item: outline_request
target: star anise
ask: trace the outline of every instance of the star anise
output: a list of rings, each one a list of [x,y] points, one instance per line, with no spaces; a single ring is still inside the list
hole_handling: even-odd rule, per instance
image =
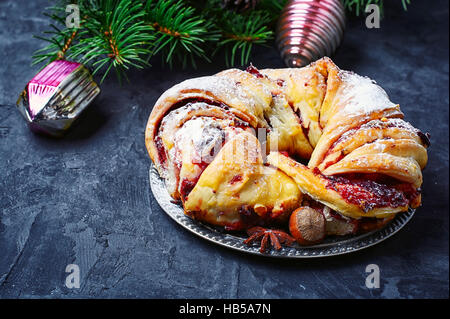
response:
[[[290,246],[291,244],[295,242],[295,239],[285,232],[280,230],[271,229],[255,226],[247,230],[247,234],[250,236],[243,242],[249,246],[255,242],[260,241],[260,252],[264,253],[269,246],[273,247],[277,250],[281,249],[283,244]]]

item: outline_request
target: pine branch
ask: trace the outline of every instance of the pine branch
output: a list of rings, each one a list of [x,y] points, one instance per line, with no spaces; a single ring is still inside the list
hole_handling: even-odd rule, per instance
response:
[[[226,62],[228,66],[234,66],[238,60],[240,65],[248,64],[251,52],[254,45],[261,45],[265,44],[273,38],[274,32],[267,27],[267,25],[271,19],[268,13],[260,11],[253,11],[249,14],[241,14],[229,11],[223,15],[219,25],[222,31],[222,38],[216,51],[224,49],[225,51]]]
[[[202,0],[59,0],[58,4],[50,8],[47,15],[51,19],[50,30],[36,37],[48,43],[47,47],[37,50],[33,56],[33,63],[49,63],[56,59],[71,59],[92,67],[94,74],[103,73],[102,82],[113,69],[121,80],[129,68],[143,68],[149,66],[150,59],[158,53],[163,59],[163,63],[171,65],[175,62],[180,62],[184,67],[189,63],[195,66],[197,59],[210,62],[210,58],[219,51],[223,52],[228,66],[248,64],[254,45],[266,45],[273,39],[276,22],[287,0]],[[360,15],[368,4],[377,4],[383,10],[383,0],[341,0],[347,11]],[[67,15],[65,9],[67,4],[75,2],[80,8],[80,28],[67,28],[64,23]],[[411,0],[401,0],[405,11]]]
[[[48,63],[57,59],[63,59],[66,55],[72,44],[77,40],[78,35],[78,29],[74,28],[70,29],[64,27],[65,22],[64,13],[61,7],[55,6],[47,8],[48,13],[43,13],[55,22],[49,25],[53,30],[43,32],[45,36],[33,36],[36,38],[49,43],[46,47],[37,50],[32,57],[33,59],[33,65],[41,63],[45,61]]]
[[[73,29],[65,28],[65,6],[49,8],[52,13],[48,15],[56,23],[51,25],[54,30],[45,32],[47,37],[36,37],[50,43],[49,45],[35,52],[33,64],[45,62],[49,63],[56,59],[68,58],[93,67],[94,74],[101,70],[104,72],[101,82],[105,79],[110,70],[114,68],[120,80],[125,73],[130,67],[142,68],[148,65],[147,58],[151,52],[148,47],[154,39],[152,27],[145,24],[143,20],[144,12],[141,2],[132,0],[82,0],[78,2],[80,10],[80,29]]]
[[[189,59],[195,67],[195,58],[198,57],[210,62],[204,47],[206,42],[218,41],[218,33],[212,30],[212,24],[204,19],[201,15],[197,14],[195,9],[187,5],[181,0],[160,0],[155,3],[151,0],[146,3],[145,9],[146,13],[145,18],[146,23],[150,24],[156,30],[156,40],[153,45],[153,55],[161,53],[167,63],[171,65],[176,58],[185,67]]]
[[[131,0],[91,0],[83,5],[83,11],[88,17],[84,22],[82,36],[78,43],[72,46],[69,57],[85,64],[92,65],[94,74],[100,70],[104,71],[102,82],[113,67],[120,79],[131,66],[138,68],[142,68],[149,65],[146,59],[151,52],[148,48],[149,44],[154,40],[153,31],[152,27],[145,24],[142,20],[144,13],[142,9],[142,3]]]

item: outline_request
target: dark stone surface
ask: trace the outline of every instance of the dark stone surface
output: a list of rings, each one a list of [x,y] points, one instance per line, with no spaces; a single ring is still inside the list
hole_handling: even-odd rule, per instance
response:
[[[154,68],[130,74],[131,83],[120,87],[113,78],[102,85],[102,93],[79,124],[64,140],[54,140],[32,134],[13,105],[24,86],[37,71],[39,67],[30,67],[32,51],[44,44],[31,36],[47,29],[48,20],[41,13],[48,1],[1,1],[0,8],[0,297],[92,297],[279,298],[345,298],[349,297],[422,298],[448,297],[449,272],[448,243],[449,182],[448,1],[413,1],[407,12],[400,11],[400,2],[388,1],[386,18],[382,21],[380,30],[366,29],[362,19],[350,19],[342,46],[333,58],[339,66],[373,78],[387,91],[393,101],[400,103],[408,121],[417,127],[430,132],[432,137],[428,166],[424,172],[423,205],[409,224],[392,238],[374,247],[351,255],[308,261],[275,260],[250,256],[225,249],[199,239],[177,225],[163,212],[149,192],[148,171],[150,163],[144,145],[144,128],[154,102],[163,91],[186,78],[214,73],[226,67],[220,64],[203,65],[197,70],[171,70],[160,67],[158,59],[153,60]],[[283,67],[277,51],[271,48],[258,50],[252,60],[257,67]],[[65,266],[71,263],[79,264],[81,271],[81,289],[65,288]],[[365,287],[366,265],[376,263],[381,269],[381,289],[370,290]]]

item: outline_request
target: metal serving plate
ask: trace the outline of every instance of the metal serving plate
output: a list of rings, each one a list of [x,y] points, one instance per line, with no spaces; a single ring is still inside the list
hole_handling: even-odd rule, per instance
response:
[[[392,236],[407,224],[414,214],[416,210],[411,209],[405,213],[399,214],[388,224],[384,228],[357,236],[343,236],[337,237],[332,236],[328,237],[320,244],[306,247],[295,244],[290,247],[284,247],[280,250],[271,249],[264,253],[260,253],[258,245],[248,246],[242,242],[247,238],[246,233],[229,233],[220,228],[209,225],[196,221],[185,215],[181,205],[173,202],[165,187],[164,181],[160,177],[154,165],[152,165],[149,172],[151,189],[155,198],[164,211],[174,220],[183,227],[204,239],[225,247],[247,253],[263,256],[285,258],[314,258],[346,254],[366,248],[375,245]]]

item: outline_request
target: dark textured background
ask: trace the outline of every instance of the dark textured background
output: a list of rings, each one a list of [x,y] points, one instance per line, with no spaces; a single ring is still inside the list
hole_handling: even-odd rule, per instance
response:
[[[79,124],[65,139],[56,140],[40,137],[29,132],[14,104],[21,90],[37,71],[39,67],[30,67],[32,52],[44,44],[31,36],[47,29],[48,21],[41,13],[49,1],[0,1],[0,297],[101,297],[269,298],[422,297],[448,297],[449,273],[448,236],[449,192],[448,1],[413,1],[407,12],[400,10],[400,1],[386,1],[387,16],[378,30],[365,28],[363,19],[350,19],[342,46],[333,58],[339,66],[373,78],[387,91],[393,101],[400,104],[409,122],[432,135],[429,163],[424,173],[423,205],[409,224],[392,238],[372,248],[345,256],[309,261],[275,260],[251,256],[225,249],[200,239],[180,227],[163,212],[149,192],[148,170],[150,163],[144,145],[144,128],[154,102],[168,88],[184,79],[216,72],[226,67],[217,63],[184,70],[161,68],[158,59],[153,60],[154,68],[130,74],[131,83],[119,87],[114,77],[102,85],[102,93]],[[259,50],[252,58],[257,67],[283,67],[277,52],[272,48]],[[81,289],[68,289],[64,286],[66,264],[77,263],[81,269]],[[372,263],[379,265],[381,272],[381,289],[370,290],[365,287],[365,266]]]

